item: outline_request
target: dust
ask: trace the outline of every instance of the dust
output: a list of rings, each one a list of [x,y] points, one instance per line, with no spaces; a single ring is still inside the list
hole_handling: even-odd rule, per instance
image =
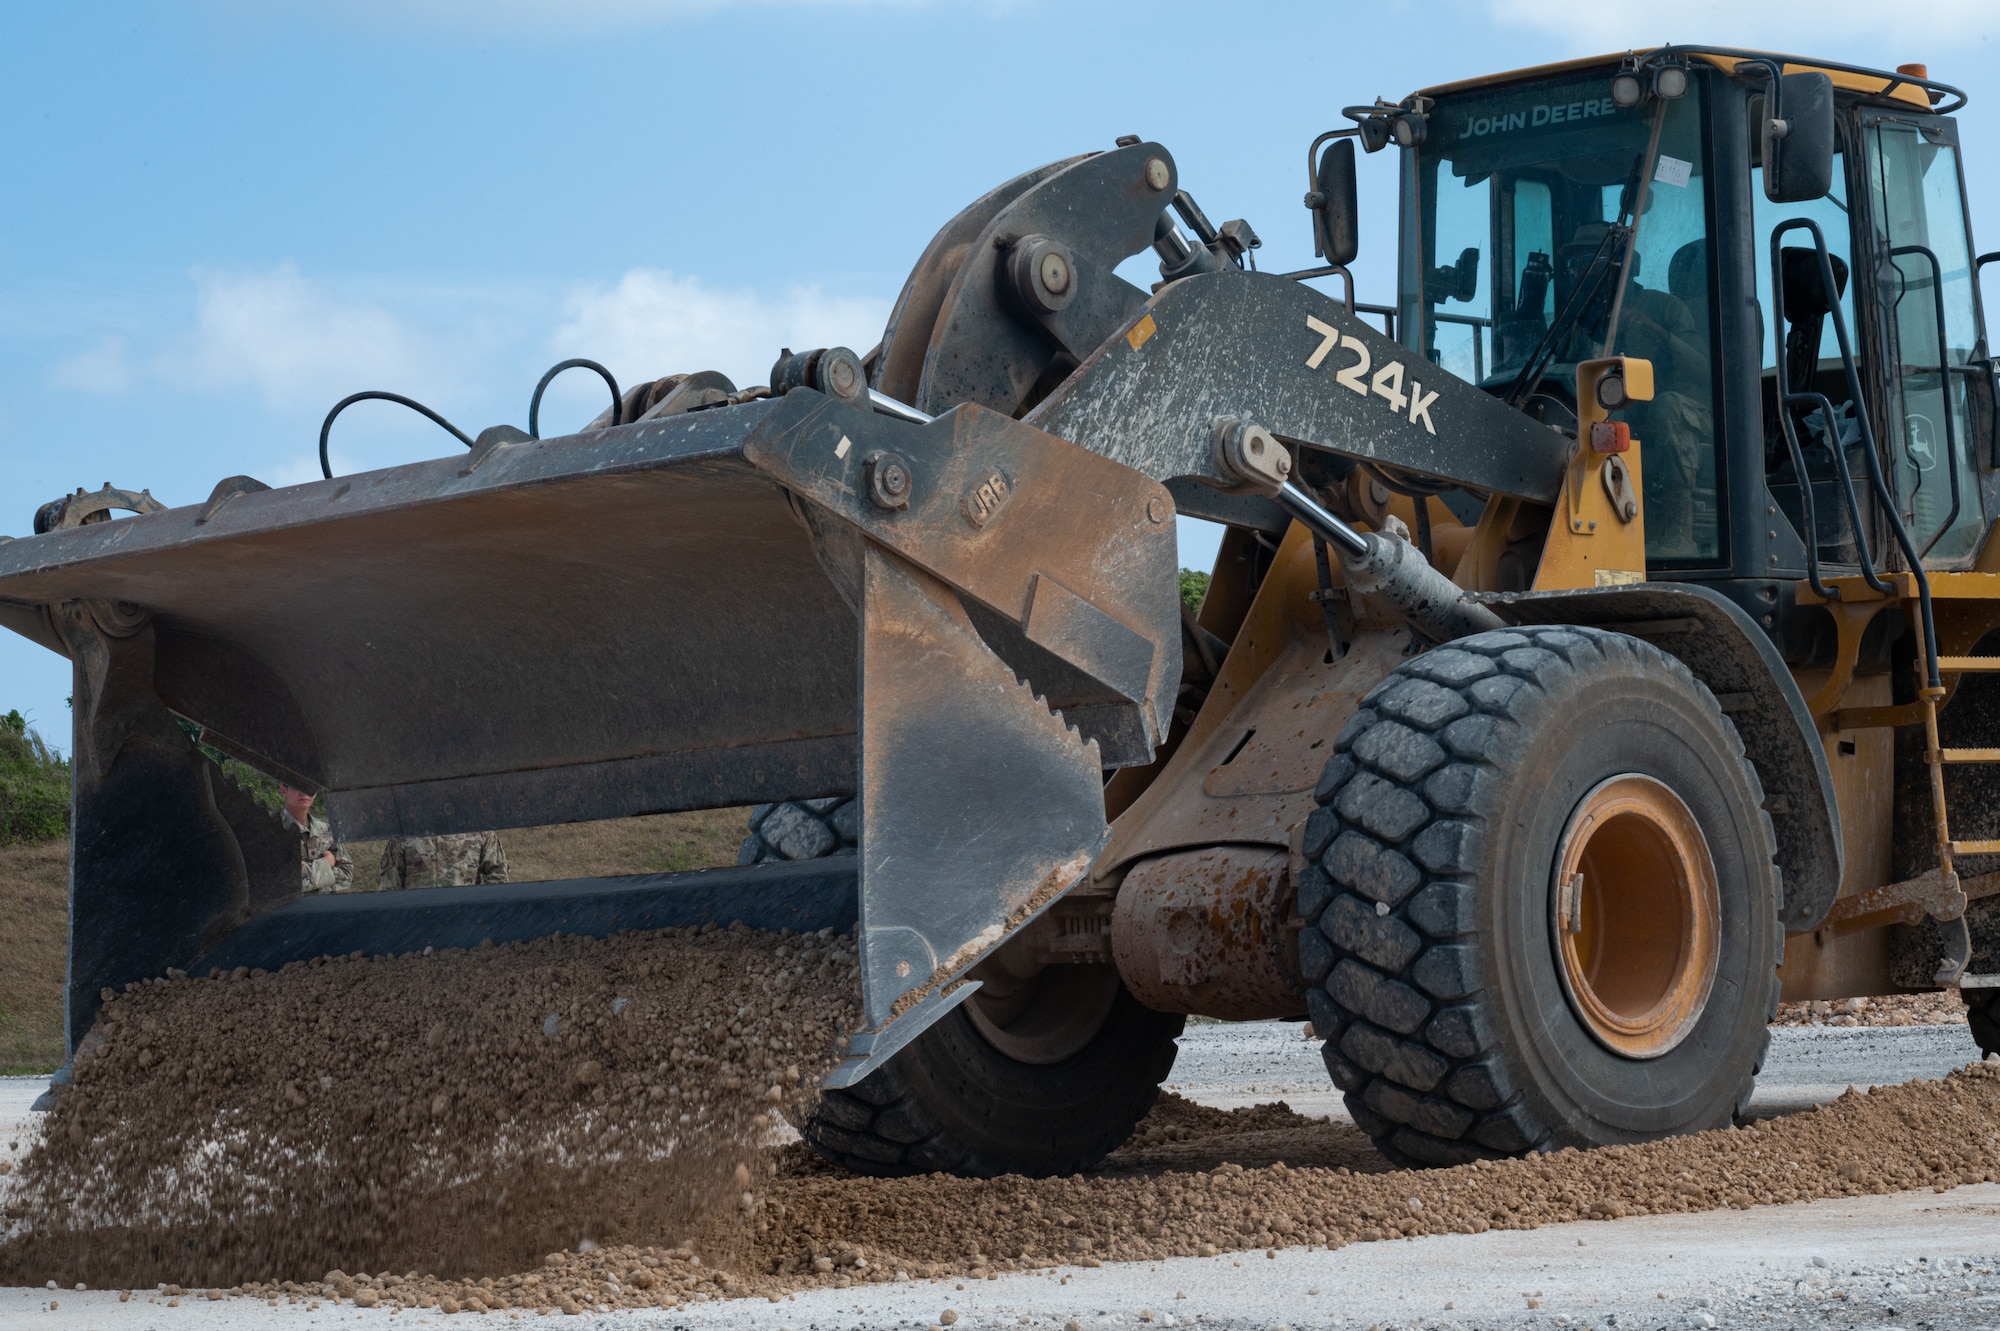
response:
[[[858,1011],[853,940],[825,935],[785,936],[711,927],[588,939],[570,935],[440,954],[322,959],[265,972],[147,981],[110,996],[97,1029],[76,1056],[74,1085],[48,1116],[7,1197],[8,1238],[0,1248],[0,1278],[64,1284],[229,1286],[383,1268],[477,1275],[524,1270],[550,1250],[657,1235],[696,1236],[719,1258],[755,1239],[757,1191],[770,1176],[772,1133],[807,1106]]]
[[[1885,1027],[1966,1024],[1967,1009],[1955,990],[1900,995],[1782,1003],[1772,1024],[1779,1026]]]

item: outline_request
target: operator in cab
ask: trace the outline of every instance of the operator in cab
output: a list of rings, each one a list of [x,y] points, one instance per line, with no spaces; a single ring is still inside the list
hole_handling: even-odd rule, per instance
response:
[[[1672,292],[1644,285],[1641,250],[1635,247],[1630,252],[1622,302],[1616,301],[1610,288],[1574,330],[1565,360],[1576,362],[1616,353],[1651,361],[1655,374],[1655,397],[1649,402],[1631,404],[1624,413],[1644,449],[1649,543],[1681,549],[1694,543],[1693,497],[1702,480],[1698,470],[1712,447],[1713,421],[1708,390],[1710,370],[1705,329],[1687,303]],[[1560,254],[1566,286],[1578,282],[1605,241],[1610,225],[1602,221],[1580,224]],[[1697,272],[1705,271],[1705,254],[1690,256]],[[1695,241],[1682,250],[1705,250],[1705,241]],[[1615,332],[1609,327],[1614,307],[1619,319]]]

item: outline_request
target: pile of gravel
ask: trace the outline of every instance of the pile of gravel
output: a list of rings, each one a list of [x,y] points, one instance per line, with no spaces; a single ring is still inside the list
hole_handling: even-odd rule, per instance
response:
[[[806,1107],[858,1011],[853,940],[828,935],[784,936],[710,927],[592,939],[570,936],[432,955],[322,959],[265,973],[150,981],[109,996],[96,1036],[77,1055],[74,1085],[45,1119],[42,1137],[10,1181],[0,1280],[102,1286],[241,1286],[245,1281],[320,1280],[330,1268],[483,1274],[525,1270],[551,1250],[658,1235],[699,1235],[721,1250],[753,1240],[774,1131]]]
[[[1347,1124],[1305,1118],[1280,1104],[1224,1112],[1168,1096],[1097,1175],[1050,1179],[853,1178],[776,1139],[781,1118],[799,1119],[856,1014],[855,951],[847,938],[761,935],[739,928],[562,939],[432,956],[323,960],[280,973],[149,982],[118,996],[6,1198],[13,1231],[0,1250],[0,1279],[130,1288],[177,1282],[151,1297],[224,1296],[460,1311],[660,1307],[910,1279],[975,1279],[1023,1269],[1357,1242],[2000,1182],[2000,1056],[1933,1081],[1848,1093],[1809,1112],[1685,1138],[1425,1171],[1389,1170]]]
[[[1551,1223],[1762,1205],[2000,1180],[2000,1056],[1933,1080],[1846,1094],[1809,1112],[1681,1138],[1582,1152],[1576,1150],[1434,1170],[1360,1173],[1353,1170],[1224,1164],[1207,1171],[1121,1178],[860,1180],[816,1175],[774,1184],[769,1204],[784,1211],[751,1249],[752,1271],[775,1287],[892,1278],[895,1270],[981,1274],[1087,1260],[1141,1261],[1230,1250],[1347,1243],[1418,1235],[1532,1228]],[[815,1263],[828,1257],[834,1268],[815,1273]],[[850,1253],[868,1262],[850,1270]]]
[[[1968,1011],[1955,990],[1912,994],[1782,1003],[1772,1025],[1784,1026],[1883,1027],[1966,1024]]]
[[[908,1280],[984,1278],[1008,1271],[1306,1245],[1328,1247],[1420,1235],[1531,1228],[1569,1221],[1704,1210],[2000,1181],[2000,1059],[1937,1080],[1857,1092],[1795,1116],[1674,1140],[1425,1171],[1356,1172],[1345,1168],[1245,1167],[1230,1162],[1197,1171],[1057,1179],[853,1178],[807,1162],[796,1146],[765,1154],[778,1176],[755,1195],[750,1241],[734,1247],[610,1245],[554,1254],[519,1274],[478,1280],[331,1272],[320,1282],[228,1291],[253,1296],[453,1310],[668,1308],[730,1297],[775,1297],[813,1287],[851,1288]],[[1171,1103],[1151,1135],[1181,1148],[1273,1131],[1304,1132],[1297,1117],[1275,1105],[1229,1114]]]

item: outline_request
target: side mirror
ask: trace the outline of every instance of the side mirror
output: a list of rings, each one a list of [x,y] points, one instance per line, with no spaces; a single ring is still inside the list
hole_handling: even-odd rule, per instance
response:
[[[1824,196],[1832,186],[1835,141],[1833,84],[1825,73],[1808,72],[1782,75],[1778,95],[1765,103],[1778,106],[1779,116],[1771,116],[1767,110],[1761,133],[1765,193],[1775,203],[1801,203]]]
[[[1358,199],[1354,140],[1350,137],[1342,137],[1333,141],[1320,157],[1313,174],[1313,190],[1307,201],[1313,215],[1315,253],[1323,257],[1329,266],[1340,267],[1351,263],[1358,253]]]
[[[1448,299],[1460,302],[1470,302],[1476,297],[1478,288],[1478,271],[1480,252],[1476,247],[1464,248],[1455,263],[1438,267],[1433,272],[1429,285],[1432,291],[1431,300],[1436,303]]]

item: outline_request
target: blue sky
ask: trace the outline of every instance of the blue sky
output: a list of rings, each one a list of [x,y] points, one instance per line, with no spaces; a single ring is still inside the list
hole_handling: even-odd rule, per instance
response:
[[[318,420],[347,391],[380,387],[417,395],[468,430],[525,419],[528,393],[543,367],[570,354],[603,359],[627,383],[680,369],[715,368],[760,383],[779,345],[872,345],[907,269],[938,225],[994,182],[1132,131],[1163,140],[1211,217],[1248,217],[1265,240],[1264,267],[1312,262],[1302,194],[1304,146],[1348,104],[1475,74],[1666,39],[1791,49],[1884,66],[1915,59],[1974,93],[1964,120],[1976,218],[2000,216],[2000,120],[1994,0],[1940,0],[1917,11],[1854,0],[1648,0],[1589,8],[1566,0],[1380,0],[1372,5],[808,0],[188,0],[181,4],[13,5],[0,20],[0,532],[27,534],[35,506],[79,485],[147,486],[170,505],[197,502],[230,473],[282,484],[313,478]],[[335,469],[345,472],[449,452],[450,439],[398,408],[356,407],[335,427]],[[0,633],[0,711],[15,706],[66,749],[68,662]],[[1387,297],[1393,251],[1393,163],[1385,153],[1364,163],[1363,299]],[[601,385],[575,374],[550,391],[544,431],[579,426],[600,408]],[[1982,248],[2000,246],[2000,221],[1988,222]]]

